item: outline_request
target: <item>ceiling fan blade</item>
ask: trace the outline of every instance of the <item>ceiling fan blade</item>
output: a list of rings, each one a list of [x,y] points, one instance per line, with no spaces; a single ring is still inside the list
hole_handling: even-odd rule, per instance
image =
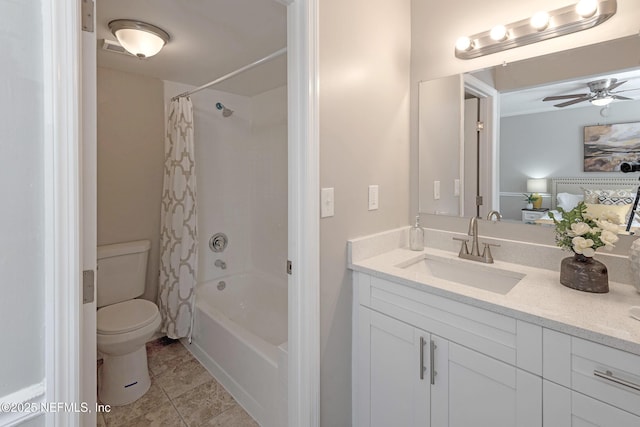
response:
[[[622,82],[617,82],[608,87],[607,90],[610,91],[615,89],[623,84],[627,82],[628,81],[620,81]]]
[[[575,98],[579,98],[588,96],[591,94],[583,93],[581,94],[560,95],[558,96],[549,96],[544,98],[543,101],[548,101],[566,99]]]
[[[554,105],[556,107],[560,107],[560,108],[568,106],[574,104],[589,100],[591,98],[588,96],[584,96],[584,97],[573,100],[558,104]]]
[[[619,100],[633,100],[633,98],[630,98],[622,96],[616,95],[612,95],[613,98]]]
[[[611,92],[609,93],[613,95],[625,92],[634,91],[640,90],[640,87],[636,88],[634,88],[623,90],[618,91],[614,92]]]

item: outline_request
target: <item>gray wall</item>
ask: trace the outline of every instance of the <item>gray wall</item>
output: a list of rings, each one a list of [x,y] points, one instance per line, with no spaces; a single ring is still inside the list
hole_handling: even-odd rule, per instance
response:
[[[346,268],[346,240],[405,225],[409,216],[409,82],[410,52],[410,0],[322,0],[320,4],[319,33],[320,59],[320,186],[335,188],[335,216],[320,220],[320,231],[321,411],[321,426],[342,427],[351,425],[351,347],[352,283],[351,274]],[[369,184],[379,184],[379,210],[368,211],[367,192]]]
[[[523,197],[520,193],[526,192],[526,178],[579,177],[620,177],[620,172],[583,172],[583,127],[590,125],[619,123],[640,121],[640,101],[616,101],[609,106],[609,115],[605,118],[600,115],[601,108],[585,103],[585,108],[561,109],[549,112],[507,117],[501,118],[500,141],[500,192],[518,192],[517,196],[501,196],[501,210],[506,218],[520,219],[520,209],[524,207]],[[545,208],[550,203],[550,199],[546,199]]]
[[[148,263],[146,287],[143,297],[155,302],[158,287],[160,211],[163,180],[164,146],[164,88],[161,80],[104,68],[97,68],[97,169],[97,244],[102,245],[144,239],[152,240]]]

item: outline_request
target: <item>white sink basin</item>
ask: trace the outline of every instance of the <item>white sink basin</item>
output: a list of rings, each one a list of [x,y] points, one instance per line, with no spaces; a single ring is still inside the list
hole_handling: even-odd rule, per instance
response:
[[[483,264],[470,264],[474,261],[465,262],[455,259],[443,258],[427,255],[425,257],[396,266],[406,270],[442,279],[477,288],[486,290],[500,294],[507,294],[526,275],[513,271],[491,267]]]

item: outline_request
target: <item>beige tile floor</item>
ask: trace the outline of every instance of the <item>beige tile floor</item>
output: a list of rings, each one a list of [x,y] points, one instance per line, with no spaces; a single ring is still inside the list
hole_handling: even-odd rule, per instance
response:
[[[113,407],[111,411],[98,414],[97,426],[116,427],[124,426],[129,427],[147,426],[188,427],[208,426],[217,427],[257,427],[258,425],[236,402],[233,398],[186,349],[180,342],[162,338],[147,344],[148,362],[151,378],[151,388],[142,398],[127,406]]]

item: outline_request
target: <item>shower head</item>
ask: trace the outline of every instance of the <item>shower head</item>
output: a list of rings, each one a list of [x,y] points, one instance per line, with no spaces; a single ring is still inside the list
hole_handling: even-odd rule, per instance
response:
[[[219,102],[215,104],[217,109],[222,111],[222,114],[224,118],[228,117],[232,115],[234,111],[229,109],[222,104],[222,103]]]

